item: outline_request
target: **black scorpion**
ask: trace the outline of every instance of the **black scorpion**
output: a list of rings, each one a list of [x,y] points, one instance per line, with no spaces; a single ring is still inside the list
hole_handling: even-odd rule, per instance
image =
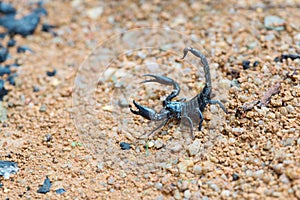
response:
[[[203,64],[205,75],[205,85],[201,92],[189,101],[185,101],[185,98],[177,101],[172,101],[180,92],[179,84],[172,79],[164,76],[148,74],[143,75],[155,78],[153,79],[146,80],[141,83],[152,82],[156,82],[167,85],[172,85],[174,89],[171,94],[167,96],[163,103],[163,109],[159,112],[147,107],[143,106],[139,104],[133,100],[133,104],[135,105],[138,110],[133,110],[130,105],[131,112],[137,115],[139,115],[149,120],[160,121],[164,121],[147,135],[149,136],[152,135],[155,131],[167,124],[169,120],[174,119],[178,120],[185,119],[188,121],[191,133],[191,136],[194,140],[193,127],[193,123],[189,115],[192,113],[197,112],[199,116],[200,120],[198,129],[201,130],[203,119],[203,112],[207,104],[218,104],[223,110],[227,115],[227,111],[223,104],[218,100],[211,100],[212,86],[209,65],[206,57],[197,50],[190,47],[184,49],[182,60],[186,57],[187,53],[190,52],[197,57],[201,59],[201,63]]]

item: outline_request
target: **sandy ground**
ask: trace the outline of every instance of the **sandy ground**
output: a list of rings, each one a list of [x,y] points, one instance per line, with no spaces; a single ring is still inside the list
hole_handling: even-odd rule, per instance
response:
[[[34,34],[25,38],[16,35],[17,44],[29,46],[35,53],[27,52],[23,54],[11,53],[22,64],[17,70],[16,86],[5,85],[9,92],[4,98],[2,105],[7,111],[7,119],[2,124],[0,130],[0,159],[17,162],[20,169],[8,179],[1,178],[0,199],[206,199],[300,199],[300,59],[273,59],[284,54],[300,54],[300,1],[241,1],[187,2],[179,1],[166,2],[155,1],[151,4],[144,1],[111,2],[74,0],[70,1],[45,1],[45,7],[50,14],[41,21],[56,25],[57,36],[37,30]],[[133,98],[142,104],[159,109],[162,101],[170,89],[153,84],[139,85],[144,73],[156,73],[169,76],[178,82],[182,88],[182,97],[192,97],[200,91],[205,82],[191,54],[183,61],[178,61],[185,45],[196,44],[209,58],[214,87],[215,99],[221,99],[230,114],[225,115],[217,106],[208,106],[204,113],[203,130],[194,132],[196,138],[192,141],[180,125],[172,124],[149,139],[137,139],[141,134],[154,126],[141,118],[130,113],[127,106]],[[143,27],[162,27],[151,36],[146,38],[142,30],[135,34],[126,35],[126,31]],[[50,192],[44,194],[36,193],[47,175],[52,183]],[[12,2],[20,12],[25,14],[30,9],[27,1]],[[125,53],[120,38],[135,45],[131,53]],[[101,59],[113,58],[108,69],[101,65]],[[131,144],[131,150],[122,150],[120,146],[121,141]],[[57,68],[57,74],[52,77],[47,76],[46,72]],[[54,191],[60,188],[67,190],[64,194],[58,194]],[[143,47],[147,44],[155,44],[149,51]],[[184,39],[173,31],[183,34],[191,41]],[[38,92],[33,91],[34,86],[40,87]],[[166,34],[165,28],[172,31]],[[167,47],[162,44],[175,44]],[[246,62],[242,61],[250,61],[249,69]]]

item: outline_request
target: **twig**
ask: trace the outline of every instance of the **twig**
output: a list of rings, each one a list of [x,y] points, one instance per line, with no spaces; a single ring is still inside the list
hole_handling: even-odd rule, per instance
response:
[[[266,106],[269,103],[272,96],[279,93],[280,91],[280,82],[279,82],[273,86],[274,87],[269,88],[261,98],[260,100],[256,100],[251,102],[247,102],[242,106],[237,108],[235,116],[238,117],[244,116],[245,112],[252,110],[256,105],[262,106]]]

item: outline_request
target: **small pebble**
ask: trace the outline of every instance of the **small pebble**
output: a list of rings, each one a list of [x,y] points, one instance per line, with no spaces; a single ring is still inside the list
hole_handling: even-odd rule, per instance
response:
[[[181,198],[181,196],[179,190],[175,190],[173,194],[173,196],[176,200],[180,200]]]
[[[162,140],[160,139],[156,140],[155,140],[154,144],[156,149],[160,149],[165,146],[164,145],[164,144]]]
[[[121,142],[120,145],[121,149],[123,150],[127,150],[131,149],[131,148],[130,144],[125,142]]]
[[[209,183],[209,187],[215,191],[218,192],[220,191],[219,187],[214,183]]]
[[[265,145],[264,144],[263,150],[268,151],[272,148],[272,145],[269,139]]]
[[[52,185],[52,184],[49,178],[46,176],[46,180],[45,178],[43,185],[36,191],[39,193],[45,194],[49,192]]]
[[[33,86],[33,92],[39,92],[39,87],[37,86]]]
[[[182,147],[182,145],[177,142],[172,143],[169,147],[169,149],[172,151],[170,152],[176,153],[181,151]]]
[[[8,57],[9,53],[7,48],[1,47],[0,48],[0,63],[5,62]]]
[[[155,184],[155,188],[159,190],[161,190],[163,186],[162,183],[159,182]]]
[[[50,134],[46,134],[44,140],[46,142],[50,142],[52,138],[52,135]]]
[[[162,195],[160,195],[158,196],[153,200],[164,200],[164,196]]]
[[[237,173],[233,173],[232,176],[233,181],[237,181],[239,179],[239,175]]]
[[[264,24],[266,28],[272,30],[281,31],[285,29],[284,26],[285,20],[277,16],[266,16],[264,19]]]
[[[107,181],[108,184],[110,185],[114,184],[114,178],[111,176],[110,176]]]
[[[190,190],[185,190],[184,193],[184,198],[189,199],[191,198],[191,194]]]
[[[48,71],[46,72],[47,76],[51,77],[56,75],[57,71],[56,69],[53,69],[53,71]]]
[[[7,47],[11,47],[15,46],[16,42],[16,40],[12,39],[10,39],[7,43]]]
[[[247,102],[248,100],[249,102],[249,97],[245,95],[239,95],[238,99],[243,103]]]
[[[286,108],[289,114],[290,112],[290,114],[294,113],[295,109],[292,105],[287,105]]]
[[[283,174],[281,175],[280,175],[279,179],[281,183],[285,184],[289,184],[290,182],[289,178],[284,174]]]
[[[257,178],[261,179],[264,174],[264,171],[262,170],[258,170],[254,172],[254,176]]]
[[[251,68],[250,67],[250,61],[246,60],[244,60],[243,62],[242,60],[242,65],[244,70]]]
[[[201,141],[199,139],[195,139],[197,140],[194,140],[192,144],[190,146],[189,144],[188,151],[191,157],[192,156],[193,156],[199,153],[201,146]]]
[[[42,104],[39,110],[41,112],[46,112],[47,108],[45,104]]]
[[[55,190],[56,194],[62,194],[66,192],[66,190],[62,188],[58,188],[60,189]]]
[[[232,132],[239,133],[243,133],[244,132],[244,128],[232,128]]]
[[[281,114],[284,116],[286,116],[288,113],[287,109],[285,108],[287,107],[282,107],[279,109]]]
[[[221,196],[224,198],[226,198],[230,196],[230,191],[228,190],[224,190],[221,192]]]
[[[191,160],[185,160],[183,161],[178,164],[178,168],[181,173],[186,173],[189,166],[190,168],[193,164],[193,161]]]
[[[91,19],[95,20],[99,18],[102,14],[104,10],[104,8],[102,7],[95,7],[93,8],[92,8],[86,11],[88,17]]]
[[[31,53],[33,53],[33,52],[29,47],[25,46],[18,46],[17,49],[17,53],[25,53],[27,51]]]
[[[257,67],[259,65],[259,61],[255,61],[253,64],[253,67]]]
[[[285,147],[288,146],[292,146],[295,140],[295,138],[291,138],[293,137],[289,138],[288,138],[282,141],[282,142]]]
[[[202,171],[202,166],[198,165],[195,165],[193,168],[195,174],[197,175],[201,175],[203,170]]]

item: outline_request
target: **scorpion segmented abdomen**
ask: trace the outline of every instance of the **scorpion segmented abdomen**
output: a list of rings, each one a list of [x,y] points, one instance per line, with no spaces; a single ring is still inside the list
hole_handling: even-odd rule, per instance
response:
[[[182,115],[184,116],[188,116],[193,113],[195,112],[195,109],[196,111],[198,107],[199,109],[199,104],[197,98],[198,95],[196,96],[189,101],[185,102],[184,102],[182,110]]]

